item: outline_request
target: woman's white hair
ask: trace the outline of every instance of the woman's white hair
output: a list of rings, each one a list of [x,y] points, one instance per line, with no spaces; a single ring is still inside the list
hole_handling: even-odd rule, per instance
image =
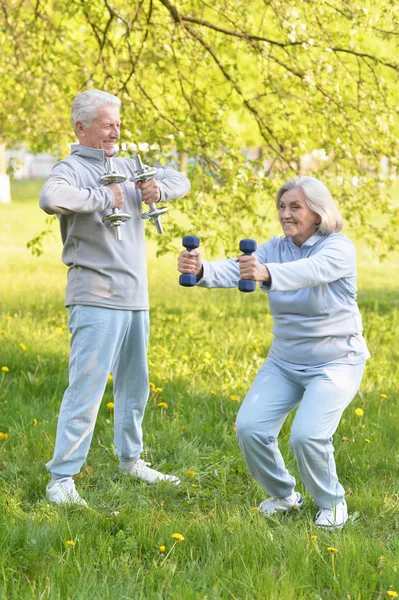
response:
[[[321,221],[318,230],[321,234],[326,235],[339,232],[343,226],[343,219],[336,205],[330,192],[326,186],[316,178],[308,176],[301,176],[290,180],[283,185],[278,191],[276,199],[276,205],[278,209],[281,198],[285,192],[295,189],[299,189],[303,192],[306,202],[311,210],[320,216]]]
[[[119,108],[122,102],[115,96],[107,92],[95,89],[91,89],[83,92],[77,95],[72,102],[71,117],[72,126],[74,130],[75,134],[77,134],[77,130],[76,123],[81,122],[86,129],[89,126],[93,118],[97,117],[97,110],[104,105],[114,106]]]

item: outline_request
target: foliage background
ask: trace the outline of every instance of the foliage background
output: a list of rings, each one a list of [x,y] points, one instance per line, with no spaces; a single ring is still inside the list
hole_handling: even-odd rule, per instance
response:
[[[123,138],[128,153],[139,146],[147,162],[166,161],[188,171],[194,191],[182,205],[188,220],[171,219],[165,235],[157,238],[160,253],[172,248],[172,240],[191,229],[214,249],[232,250],[238,243],[231,231],[258,238],[269,218],[273,195],[283,181],[299,173],[312,172],[328,183],[350,225],[382,256],[397,246],[398,209],[389,202],[389,176],[395,178],[398,153],[398,36],[399,6],[392,0],[380,0],[376,3],[354,0],[255,0],[247,3],[242,0],[181,0],[174,4],[166,0],[137,0],[127,4],[121,0],[61,0],[53,1],[2,0],[0,15],[0,76],[0,137],[9,144],[25,142],[35,150],[53,150],[65,155],[72,136],[68,113],[75,93],[94,86],[115,93],[123,100]],[[389,174],[381,171],[381,157],[389,158]],[[241,150],[256,147],[249,161]],[[313,151],[312,162],[306,166],[302,157]]]

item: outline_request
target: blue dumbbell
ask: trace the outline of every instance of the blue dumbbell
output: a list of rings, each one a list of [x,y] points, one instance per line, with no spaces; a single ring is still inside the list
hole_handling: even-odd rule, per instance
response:
[[[188,235],[183,238],[182,244],[186,249],[189,252],[199,247],[200,243],[199,237],[190,235]],[[188,274],[181,274],[179,278],[179,285],[186,287],[192,287],[196,285],[197,279],[196,275],[186,273]]]
[[[240,241],[239,248],[241,252],[245,255],[250,255],[256,251],[257,245],[257,241],[250,239],[244,239]],[[238,289],[242,292],[251,292],[255,291],[256,287],[256,281],[250,280],[246,280],[240,279],[238,285]]]

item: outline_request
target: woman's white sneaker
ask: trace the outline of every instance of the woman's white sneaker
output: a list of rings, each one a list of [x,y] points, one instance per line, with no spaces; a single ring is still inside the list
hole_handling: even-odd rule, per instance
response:
[[[297,492],[293,492],[289,497],[283,498],[270,498],[265,500],[260,504],[259,509],[260,513],[265,515],[271,516],[279,512],[287,512],[293,510],[297,510],[301,509],[303,505],[303,501],[301,495]]]
[[[87,502],[81,498],[76,490],[74,480],[70,477],[66,477],[52,482],[46,487],[46,497],[50,502],[58,505],[63,504],[76,504],[84,506],[87,506]]]
[[[150,468],[150,463],[140,459],[134,462],[126,461],[121,461],[120,467],[123,472],[147,482],[147,483],[152,484],[159,481],[167,481],[175,485],[179,485],[181,482],[178,477],[171,475],[164,474],[154,469]]]
[[[348,514],[346,501],[344,500],[332,508],[322,508],[317,512],[316,517],[315,524],[317,527],[331,529],[338,529],[342,528],[348,519]]]

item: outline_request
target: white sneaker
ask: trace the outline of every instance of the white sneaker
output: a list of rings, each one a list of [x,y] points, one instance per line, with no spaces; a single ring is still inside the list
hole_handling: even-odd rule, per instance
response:
[[[49,484],[46,488],[46,497],[50,502],[58,505],[63,504],[75,504],[87,506],[87,502],[81,498],[76,490],[74,480],[70,477],[66,477]]]
[[[140,479],[147,482],[147,483],[152,484],[158,481],[168,481],[176,485],[180,485],[180,480],[178,477],[164,474],[149,467],[150,463],[145,461],[141,459],[139,459],[131,464],[125,466],[121,463],[120,467],[122,471]]]
[[[301,495],[297,492],[294,491],[289,497],[285,498],[270,498],[265,500],[260,504],[259,508],[260,514],[268,514],[266,515],[271,516],[279,512],[287,512],[293,510],[297,510],[301,509],[303,505],[303,501]]]
[[[318,511],[316,515],[315,526],[322,528],[339,529],[343,527],[346,522],[348,518],[348,514],[346,501],[344,499],[343,501],[331,509],[332,508],[323,508]]]

